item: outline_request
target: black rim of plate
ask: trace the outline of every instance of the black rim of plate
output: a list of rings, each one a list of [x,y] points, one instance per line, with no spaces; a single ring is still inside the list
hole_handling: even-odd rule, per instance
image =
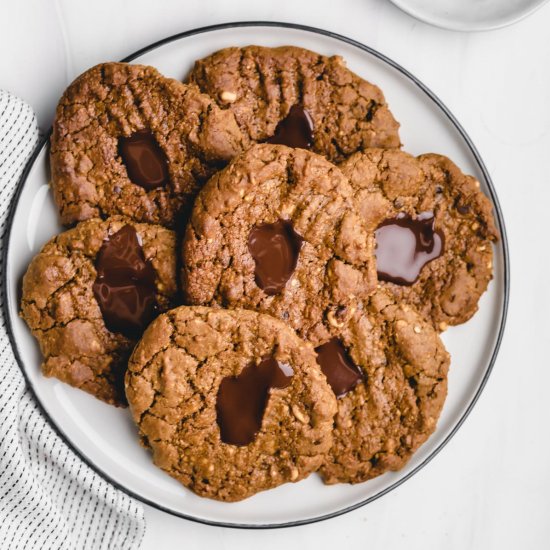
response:
[[[350,38],[325,30],[303,25],[280,22],[249,21],[220,24],[190,30],[163,39],[141,49],[121,61],[129,62],[157,48],[180,39],[215,31],[243,27],[267,27],[292,29],[322,35],[351,45],[373,56],[396,70],[412,82],[431,99],[452,124],[466,143],[485,179],[494,208],[501,237],[504,265],[504,295],[500,323],[492,354],[482,381],[462,416],[441,444],[421,463],[405,476],[373,496],[357,503],[328,514],[307,519],[275,524],[252,524],[219,522],[183,514],[167,508],[132,491],[121,485],[89,460],[81,450],[77,448],[60,427],[56,424],[40,401],[34,388],[25,371],[14,335],[9,311],[11,300],[7,291],[7,259],[11,234],[11,227],[21,192],[36,159],[48,142],[51,131],[42,139],[29,161],[14,193],[3,237],[4,245],[2,261],[4,267],[2,273],[3,311],[11,344],[20,369],[42,412],[56,431],[68,446],[94,471],[108,482],[130,496],[148,505],[178,517],[204,524],[223,527],[250,529],[265,529],[298,526],[317,522],[335,517],[357,509],[383,496],[399,486],[418,472],[435,457],[456,433],[470,413],[480,396],[488,380],[496,360],[504,332],[508,309],[510,281],[509,253],[505,226],[501,208],[489,173],[480,155],[469,136],[454,116],[435,94],[412,74],[395,62],[372,48]]]

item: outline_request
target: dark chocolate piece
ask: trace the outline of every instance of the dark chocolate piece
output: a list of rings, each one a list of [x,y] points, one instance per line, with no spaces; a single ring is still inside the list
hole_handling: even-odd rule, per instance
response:
[[[376,253],[378,279],[401,285],[412,285],[417,281],[422,269],[426,264],[442,255],[444,250],[444,234],[434,228],[435,219],[432,212],[423,212],[416,219],[402,213],[395,218],[384,221],[376,230]]]
[[[97,277],[93,285],[93,291],[102,313],[107,329],[112,332],[121,333],[129,338],[139,338],[146,327],[157,313],[157,308],[155,278],[155,271],[150,261],[145,261],[145,257],[135,229],[130,225],[125,225],[104,243],[98,253],[96,260]]]
[[[288,365],[279,363],[274,357],[267,356],[257,365],[252,364],[242,369],[238,376],[224,377],[219,387],[216,404],[217,420],[220,430],[221,440],[225,443],[242,446],[248,445],[254,440],[257,433],[261,428],[264,413],[268,400],[271,388],[285,388],[289,386],[293,375],[293,369]]]
[[[363,378],[360,370],[352,361],[345,349],[342,343],[338,338],[335,337],[315,349],[317,356],[317,361],[319,365],[334,393],[338,398],[343,396],[354,388]]]
[[[248,242],[248,248],[255,262],[255,277],[256,283],[267,295],[275,295],[282,291],[295,269],[303,239],[294,231],[291,221],[280,220],[271,224],[264,224],[254,227],[250,232]]]
[[[119,154],[127,170],[129,179],[134,183],[148,190],[163,186],[167,184],[169,180],[168,165],[166,155],[159,145],[153,134],[147,130],[140,130],[127,137],[120,137],[118,146]]]
[[[280,144],[295,148],[310,149],[313,143],[313,122],[311,117],[307,110],[299,105],[293,105],[285,118],[279,122],[276,128],[275,133],[272,137],[266,140],[267,143],[274,144]]]

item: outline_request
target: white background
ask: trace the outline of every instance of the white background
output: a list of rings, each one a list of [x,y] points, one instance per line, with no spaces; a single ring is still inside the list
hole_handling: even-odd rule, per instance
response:
[[[290,529],[266,531],[242,531],[197,525],[146,507],[147,529],[143,549],[177,548],[308,549],[358,548],[379,549],[541,549],[550,547],[550,326],[548,319],[550,308],[550,132],[550,3],[515,26],[487,33],[461,34],[429,27],[407,16],[385,0],[89,0],[0,0],[0,87],[18,94],[35,108],[43,131],[51,124],[55,105],[62,91],[76,75],[97,62],[119,59],[157,39],[199,26],[238,20],[281,20],[326,28],[366,43],[397,61],[427,84],[446,103],[473,138],[492,175],[507,222],[511,252],[512,286],[509,319],[504,342],[489,384],[468,420],[447,447],[422,471],[392,493],[355,512],[322,523]]]

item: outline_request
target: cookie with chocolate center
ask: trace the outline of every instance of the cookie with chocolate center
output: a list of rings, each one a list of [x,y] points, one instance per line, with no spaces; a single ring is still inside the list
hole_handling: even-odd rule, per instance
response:
[[[354,190],[357,203],[363,219],[375,233],[378,278],[382,287],[387,289],[401,302],[412,305],[439,330],[465,322],[477,311],[479,299],[486,289],[492,277],[493,255],[493,244],[498,238],[490,201],[482,192],[476,179],[463,173],[451,160],[441,155],[427,154],[415,158],[407,153],[396,150],[371,149],[353,156],[340,166]]]
[[[120,63],[106,63],[91,68],[76,79],[65,91],[57,108],[51,140],[51,184],[63,223],[68,225],[90,218],[121,214],[140,222],[154,223],[170,227],[189,209],[198,188],[211,174],[241,150],[246,142],[239,129],[232,113],[219,109],[214,102],[195,87],[164,77],[153,67]]]
[[[23,279],[22,292],[21,315],[38,341],[43,355],[42,372],[83,390],[108,403],[121,406],[126,404],[123,381],[127,360],[136,342],[150,322],[161,312],[173,306],[177,295],[175,234],[164,227],[137,223],[123,217],[113,217],[105,221],[96,219],[86,221],[51,239],[31,262]]]
[[[349,70],[340,56],[327,57],[305,49],[292,46],[272,48],[256,46],[226,48],[196,62],[189,79],[217,101],[218,105],[234,114],[243,133],[255,142],[268,142],[306,148],[323,155],[333,162],[340,162],[355,152],[370,147],[399,148],[398,124],[391,113],[380,89]]]
[[[323,321],[329,315],[344,315],[348,307],[359,299],[368,297],[376,287],[373,231],[369,232],[355,207],[354,191],[339,169],[320,156],[303,149],[294,149],[279,145],[260,144],[253,147],[208,181],[197,198],[183,242],[183,289],[190,304],[218,304],[224,307],[241,307],[266,312],[286,322],[301,335],[313,341],[324,337]]]
[[[181,306],[160,316],[149,326],[130,358],[126,378],[126,391],[131,411],[145,446],[152,450],[154,463],[200,496],[226,501],[237,501],[286,482],[297,482],[318,469],[331,445],[333,416],[336,410],[335,398],[316,361],[313,348],[298,338],[288,326],[272,317],[245,310],[228,310]]]
[[[338,398],[338,411],[335,417],[332,447],[320,471],[326,484],[362,482],[392,470],[399,470],[434,431],[447,394],[447,376],[449,357],[436,331],[413,307],[399,303],[387,291],[380,289],[359,307],[345,325],[328,324],[329,336],[322,344],[316,347],[317,360]]]

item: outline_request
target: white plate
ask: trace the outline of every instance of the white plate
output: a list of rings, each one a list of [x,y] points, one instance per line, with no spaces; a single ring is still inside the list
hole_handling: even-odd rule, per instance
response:
[[[401,471],[387,474],[363,484],[324,486],[316,474],[297,484],[289,484],[257,495],[243,502],[228,504],[197,497],[153,465],[148,453],[138,445],[135,428],[127,411],[108,406],[81,392],[53,379],[45,379],[40,373],[41,358],[38,347],[24,323],[18,316],[18,291],[21,279],[30,260],[50,237],[62,230],[48,185],[47,147],[42,146],[21,184],[13,207],[5,261],[5,280],[7,316],[11,325],[13,341],[22,368],[46,414],[70,445],[97,471],[125,491],[154,506],[180,516],[209,523],[254,527],[293,525],[333,516],[377,498],[407,479],[435,455],[461,424],[476,400],[486,381],[495,359],[506,315],[508,284],[507,254],[504,239],[495,248],[495,277],[481,301],[479,313],[466,325],[450,329],[443,337],[452,356],[448,398],[436,432]],[[256,43],[269,46],[292,44],[312,49],[327,55],[340,54],[346,58],[351,69],[383,88],[395,117],[402,123],[401,138],[410,153],[436,152],[451,156],[462,169],[478,177],[484,191],[492,197],[500,229],[505,240],[504,227],[488,175],[479,156],[463,130],[436,97],[404,70],[378,53],[350,40],[321,31],[288,25],[253,23],[218,26],[185,33],[142,50],[132,58],[136,61],[153,65],[166,75],[182,79],[195,60],[223,47]]]
[[[452,30],[463,31],[480,31],[496,29],[515,23],[531,14],[549,0],[389,0],[395,5],[410,15],[420,20],[436,26]]]

